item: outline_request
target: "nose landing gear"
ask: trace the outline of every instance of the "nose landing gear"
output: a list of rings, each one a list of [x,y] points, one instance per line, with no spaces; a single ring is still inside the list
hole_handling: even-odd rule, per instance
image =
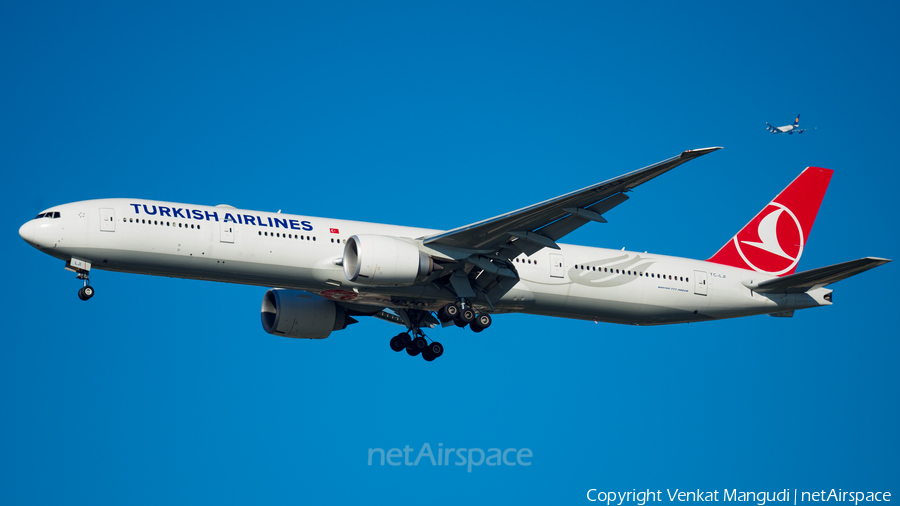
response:
[[[94,294],[94,289],[88,285],[83,286],[78,292],[78,296],[81,300],[85,301],[90,299]]]
[[[77,273],[77,279],[83,280],[83,287],[78,292],[79,299],[86,301],[93,297],[94,293],[94,289],[90,285],[89,276],[91,264],[86,261],[74,258],[72,258],[66,263],[65,269]]]

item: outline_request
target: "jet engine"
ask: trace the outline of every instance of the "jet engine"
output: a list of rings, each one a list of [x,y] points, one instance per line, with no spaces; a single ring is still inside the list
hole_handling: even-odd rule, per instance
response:
[[[341,330],[358,321],[350,317],[343,308],[332,301],[303,291],[282,289],[269,289],[264,296],[261,311],[262,326],[267,333],[286,337],[295,338],[323,339],[328,337],[332,331]]]
[[[428,255],[420,251],[416,245],[393,237],[377,235],[355,235],[348,239],[344,249],[343,262],[344,274],[349,281],[367,285],[390,286],[410,286],[424,278],[434,270],[434,262]]]

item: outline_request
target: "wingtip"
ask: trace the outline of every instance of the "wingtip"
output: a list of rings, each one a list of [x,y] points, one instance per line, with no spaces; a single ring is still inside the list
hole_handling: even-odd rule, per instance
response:
[[[687,150],[681,153],[681,157],[698,157],[712,152],[724,148],[722,147],[707,147],[709,148],[704,148],[689,150]]]

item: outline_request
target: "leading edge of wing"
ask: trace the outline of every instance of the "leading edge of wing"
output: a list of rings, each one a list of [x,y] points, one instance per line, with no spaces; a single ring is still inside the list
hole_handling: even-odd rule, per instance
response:
[[[686,162],[722,148],[718,146],[685,151],[676,156],[634,171],[548,200],[488,219],[423,238],[424,244],[442,244],[455,247],[483,249],[490,247],[499,240],[505,243],[509,238],[507,232],[518,230],[532,231],[570,214],[562,208],[573,207],[585,208],[615,194],[630,190]]]

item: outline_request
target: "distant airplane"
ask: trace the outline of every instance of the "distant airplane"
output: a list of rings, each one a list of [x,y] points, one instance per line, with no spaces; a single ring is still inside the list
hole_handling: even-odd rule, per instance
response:
[[[794,133],[801,134],[807,129],[799,129],[799,113],[793,124],[779,127],[775,127],[767,122],[767,130],[774,134],[786,133],[790,135]]]

